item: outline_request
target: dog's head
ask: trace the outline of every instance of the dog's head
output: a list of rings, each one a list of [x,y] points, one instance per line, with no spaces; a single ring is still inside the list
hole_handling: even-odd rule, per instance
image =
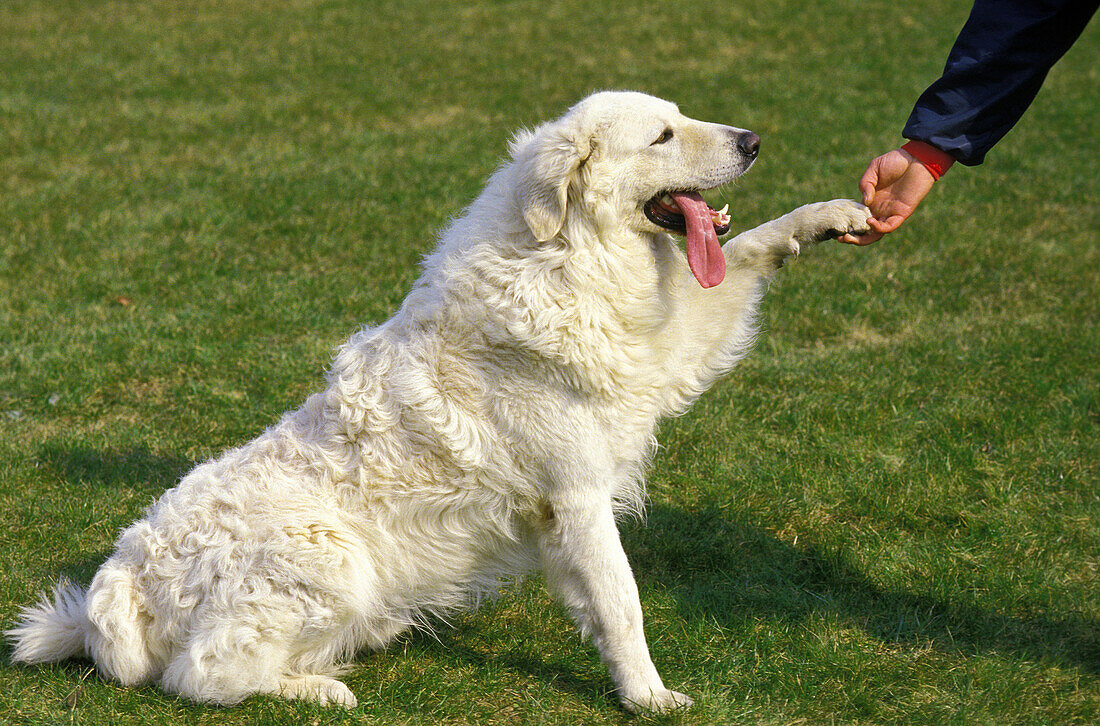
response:
[[[729,231],[729,216],[708,206],[699,192],[728,183],[747,170],[758,155],[759,137],[746,130],[694,120],[682,115],[674,104],[645,94],[629,92],[603,92],[587,97],[562,117],[516,137],[511,150],[521,176],[516,187],[517,203],[530,230],[540,242],[559,236],[572,211],[577,211],[600,228],[654,234],[666,230],[686,236],[688,261],[694,275],[705,288],[719,284],[725,275],[725,262],[717,237]]]

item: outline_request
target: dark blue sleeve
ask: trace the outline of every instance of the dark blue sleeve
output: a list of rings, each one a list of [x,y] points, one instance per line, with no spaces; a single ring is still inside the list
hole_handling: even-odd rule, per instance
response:
[[[903,130],[904,138],[923,141],[946,152],[965,165],[979,165],[989,150],[1015,125],[1037,94],[1049,70],[1077,39],[1095,12],[1100,0],[977,0],[949,55],[943,75],[920,96]]]

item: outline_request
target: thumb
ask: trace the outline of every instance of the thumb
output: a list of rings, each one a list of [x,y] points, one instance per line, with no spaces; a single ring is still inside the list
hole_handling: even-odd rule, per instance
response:
[[[875,194],[876,189],[874,181],[864,179],[859,182],[859,189],[862,194],[862,201],[865,206],[870,206]]]
[[[863,198],[863,203],[867,206],[869,206],[874,197],[879,177],[876,159],[871,162],[862,176],[859,181],[858,186]]]

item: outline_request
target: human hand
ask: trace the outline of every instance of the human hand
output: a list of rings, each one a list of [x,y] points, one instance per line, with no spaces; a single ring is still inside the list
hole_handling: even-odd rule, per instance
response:
[[[859,182],[864,204],[870,208],[872,216],[868,221],[872,231],[860,236],[849,234],[839,237],[837,241],[858,245],[869,245],[898,228],[912,213],[935,183],[935,177],[916,157],[901,149],[896,149],[872,160]]]

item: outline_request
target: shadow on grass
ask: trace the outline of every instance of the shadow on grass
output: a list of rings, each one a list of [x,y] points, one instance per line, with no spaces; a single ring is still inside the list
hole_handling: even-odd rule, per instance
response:
[[[110,502],[128,500],[125,512],[120,511],[116,529],[127,525],[140,514],[140,509],[178,482],[182,475],[194,467],[196,463],[182,456],[155,453],[144,447],[100,452],[85,446],[65,446],[51,444],[41,447],[38,456],[38,464],[55,472],[58,477],[64,480],[73,496],[105,498]],[[98,568],[109,555],[112,548],[106,548],[101,552],[71,563],[59,573],[77,582],[88,584]],[[133,499],[140,501],[138,510],[134,511]]]
[[[118,451],[100,452],[87,447],[48,445],[39,450],[38,463],[55,471],[77,490],[122,487],[157,495],[175,484],[183,474],[195,466],[195,462],[181,456],[154,453],[143,447],[135,447]]]
[[[941,652],[968,655],[997,652],[1012,658],[1045,662],[1078,669],[1085,674],[1100,674],[1100,622],[1081,616],[1054,617],[1029,613],[1004,614],[958,602],[878,586],[841,555],[813,547],[792,547],[759,527],[734,520],[717,509],[693,511],[651,505],[645,523],[621,525],[624,544],[640,581],[658,582],[673,593],[685,620],[707,619],[736,632],[751,628],[754,621],[796,622],[823,615],[846,622],[877,639],[915,650],[928,645]],[[576,660],[529,653],[522,647],[505,648],[498,652],[470,646],[472,641],[485,641],[462,626],[454,631],[442,625],[438,634],[412,633],[405,637],[433,657],[483,666],[492,665],[523,673],[595,705],[615,700],[612,680],[598,663],[578,671]]]
[[[928,643],[941,651],[963,653],[997,652],[1077,668],[1088,674],[1100,674],[1100,622],[1076,614],[1061,617],[1030,613],[1004,614],[961,603],[877,586],[841,555],[812,547],[792,547],[757,527],[733,521],[717,510],[687,511],[657,505],[649,510],[647,524],[624,526],[624,542],[639,573],[668,585],[675,595],[685,618],[705,616],[736,629],[747,617],[804,619],[813,614],[827,614],[849,622],[882,641],[897,643]]]

